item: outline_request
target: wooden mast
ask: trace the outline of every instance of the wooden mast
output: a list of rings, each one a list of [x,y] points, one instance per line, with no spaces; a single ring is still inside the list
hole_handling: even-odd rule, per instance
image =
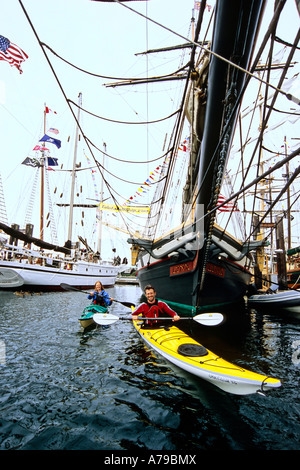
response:
[[[44,146],[45,148],[45,143],[44,141],[42,145],[43,147],[42,154],[40,162],[41,165],[40,169],[41,173],[41,186],[40,205],[40,239],[43,240],[44,230],[44,167],[45,155],[45,151]],[[44,110],[44,136],[46,132],[46,105],[45,103]]]
[[[97,251],[99,254],[101,259],[102,238],[102,225],[103,215],[102,211],[103,211],[102,207],[103,199],[103,174],[102,174],[101,181],[100,202],[99,204],[100,208],[99,213],[98,232]],[[104,167],[104,157],[106,153],[107,147],[105,142],[103,143],[102,164],[102,171],[103,173]]]
[[[80,109],[82,105],[82,93],[79,93],[78,97],[79,99],[78,103],[79,107],[78,106],[77,122],[75,140],[74,155],[73,159],[72,178],[71,186],[70,207],[69,219],[68,234],[68,242],[70,242],[71,244],[72,238],[73,214],[74,199],[75,181],[76,170],[77,152],[77,148],[79,131],[79,127]]]

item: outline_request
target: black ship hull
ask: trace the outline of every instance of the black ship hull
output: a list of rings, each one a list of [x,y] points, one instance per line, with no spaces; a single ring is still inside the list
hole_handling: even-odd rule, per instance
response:
[[[143,267],[143,257],[140,258],[140,266],[137,275],[141,288],[144,289],[146,285],[151,284],[155,289],[157,293],[157,297],[168,302],[170,306],[174,306],[180,314],[196,314],[200,311],[208,311],[240,303],[248,291],[251,280],[251,272],[241,264],[223,257],[216,256],[212,256],[206,265],[205,280],[201,291],[199,294],[199,268],[201,257],[201,250],[192,256],[183,260],[178,259],[166,258],[159,260],[148,261]]]

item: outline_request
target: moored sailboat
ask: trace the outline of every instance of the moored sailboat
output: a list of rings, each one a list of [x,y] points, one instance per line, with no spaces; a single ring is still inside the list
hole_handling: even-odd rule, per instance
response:
[[[58,139],[53,139],[46,134],[41,140],[42,144],[39,148],[41,155],[40,159],[26,159],[23,163],[36,167],[36,171],[40,171],[41,193],[40,234],[39,238],[33,237],[33,224],[26,224],[25,230],[20,230],[18,225],[14,224],[10,226],[0,221],[0,228],[3,232],[0,244],[0,289],[16,289],[21,287],[30,290],[61,290],[60,284],[65,283],[80,288],[92,288],[99,279],[105,287],[113,287],[121,266],[112,259],[104,261],[101,257],[101,247],[98,243],[97,251],[93,250],[82,237],[79,238],[85,247],[81,248],[79,242],[72,243],[73,212],[78,132],[77,125],[73,165],[70,204],[66,205],[70,208],[68,239],[64,246],[60,246],[57,241],[51,243],[44,240],[44,226],[46,218],[44,214],[44,184],[45,172],[53,160],[48,153],[44,142],[55,143],[59,148],[61,143]],[[45,105],[44,114],[44,130],[46,133],[46,116],[48,109]],[[98,207],[94,203],[93,208]]]

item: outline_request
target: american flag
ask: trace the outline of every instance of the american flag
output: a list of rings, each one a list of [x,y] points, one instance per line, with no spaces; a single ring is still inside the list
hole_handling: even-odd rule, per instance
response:
[[[60,132],[58,130],[54,128],[51,128],[47,130],[49,131],[47,132],[51,132],[55,134],[58,134]]]
[[[15,66],[19,71],[20,73],[24,72],[21,69],[21,63],[27,59],[28,55],[20,48],[16,45],[12,43],[6,38],[0,35],[0,60],[3,60],[8,62],[12,67]]]
[[[237,204],[231,203],[233,202],[228,202],[218,209],[221,212],[226,212],[237,211],[239,210],[236,205]],[[222,195],[221,194],[219,195],[218,204],[221,204],[225,202],[226,200],[226,198]]]

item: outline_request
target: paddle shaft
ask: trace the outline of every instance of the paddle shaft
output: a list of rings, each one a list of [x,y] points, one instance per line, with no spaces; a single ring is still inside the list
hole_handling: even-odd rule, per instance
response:
[[[171,316],[167,317],[138,317],[137,320],[151,320],[149,321],[158,320],[173,320],[173,317],[169,317]],[[194,317],[180,317],[180,320],[194,320]],[[125,318],[119,317],[119,319],[124,320],[131,320],[131,318]],[[177,321],[179,321],[178,319]]]
[[[90,292],[83,290],[77,288],[73,286],[67,284],[61,283],[60,286],[64,289],[66,290],[78,292],[88,294],[89,296]],[[124,302],[114,299],[114,301],[123,305],[130,308],[131,306],[135,307],[135,304],[131,302]]]
[[[204,314],[200,314],[194,317],[182,317],[177,321],[184,320],[192,320],[203,325],[210,326],[215,326],[223,322],[224,318],[222,314],[218,313],[208,313]],[[93,316],[94,321],[99,324],[111,324],[117,322],[118,320],[133,321],[132,317],[119,317],[110,313],[106,314],[102,314],[100,313]],[[138,317],[136,321],[143,320],[153,321],[168,320],[173,320],[173,317]]]
[[[180,319],[175,321],[176,320],[173,320],[173,317],[138,317],[136,321],[142,320],[155,321],[166,320],[170,320],[174,321],[175,322],[183,320],[192,320],[201,323],[201,313],[200,315],[193,317],[180,317]],[[215,322],[216,321],[215,317],[210,318],[212,319],[206,317],[205,319],[205,323],[211,321]],[[132,320],[132,318],[119,317],[120,320]],[[223,319],[219,321],[223,321]]]

